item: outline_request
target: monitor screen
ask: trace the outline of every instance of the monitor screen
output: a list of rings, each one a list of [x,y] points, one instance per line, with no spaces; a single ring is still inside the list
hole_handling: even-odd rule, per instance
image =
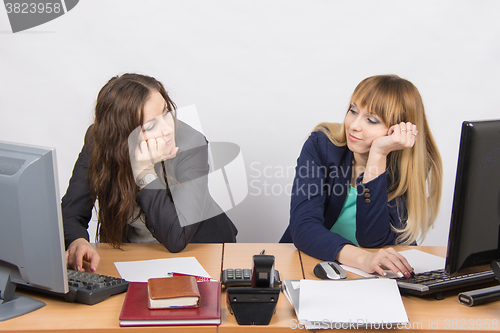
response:
[[[461,136],[450,227],[446,263],[446,272],[452,274],[469,267],[488,264],[495,259],[500,259],[500,119],[491,121],[483,121],[463,122]]]
[[[45,305],[39,301],[14,293],[17,284],[22,284],[32,288],[64,294],[68,292],[68,286],[61,211],[58,184],[55,149],[53,149],[0,141],[0,320],[5,320],[20,314],[14,311],[28,312]]]

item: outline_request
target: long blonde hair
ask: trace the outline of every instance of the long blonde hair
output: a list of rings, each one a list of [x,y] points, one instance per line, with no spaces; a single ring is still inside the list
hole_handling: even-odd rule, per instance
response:
[[[396,243],[405,245],[413,243],[419,239],[423,240],[429,230],[434,224],[438,213],[442,189],[442,160],[427,122],[423,103],[420,93],[412,83],[395,75],[380,75],[367,78],[360,82],[354,91],[350,103],[367,109],[369,113],[377,114],[388,127],[401,122],[411,122],[417,126],[418,134],[413,148],[394,151],[387,156],[387,173],[389,177],[388,201],[395,199],[405,198],[404,202],[406,209],[408,222],[404,228],[395,230],[399,233]],[[346,146],[345,125],[336,123],[320,123],[313,131],[323,131],[336,146]],[[399,208],[400,202],[397,202]]]

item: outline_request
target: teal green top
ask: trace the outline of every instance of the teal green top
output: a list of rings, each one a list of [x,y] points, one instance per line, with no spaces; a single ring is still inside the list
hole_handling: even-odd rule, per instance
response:
[[[330,230],[332,232],[334,232],[349,240],[355,244],[358,245],[356,238],[356,211],[357,189],[350,185],[349,192],[347,195],[342,209],[338,218],[336,222]]]

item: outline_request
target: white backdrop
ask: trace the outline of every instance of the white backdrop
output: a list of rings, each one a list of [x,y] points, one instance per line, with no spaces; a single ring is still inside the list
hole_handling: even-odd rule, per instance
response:
[[[97,92],[111,76],[126,72],[137,72],[151,75],[162,81],[178,106],[196,104],[204,131],[210,141],[225,141],[239,144],[246,166],[249,194],[243,202],[228,212],[239,230],[238,242],[277,242],[289,221],[289,195],[295,162],[303,142],[313,127],[321,121],[342,121],[351,94],[358,82],[369,75],[393,73],[413,81],[422,94],[431,126],[444,160],[444,188],[439,219],[423,245],[446,245],[447,240],[461,121],[499,118],[500,40],[500,1],[434,1],[230,0],[119,0],[84,0],[64,16],[24,32],[12,34],[4,6],[0,10],[0,139],[57,148],[61,196],[65,191],[86,129],[92,121],[92,112]]]

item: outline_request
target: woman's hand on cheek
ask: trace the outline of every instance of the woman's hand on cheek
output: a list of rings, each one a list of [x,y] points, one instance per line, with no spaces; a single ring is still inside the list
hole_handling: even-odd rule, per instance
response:
[[[175,146],[175,141],[174,143],[172,139],[171,142],[167,143],[164,138],[160,137],[159,138],[147,140],[149,144],[149,141],[155,141],[151,143],[155,145],[156,149],[154,153],[156,159],[159,158],[159,161],[163,161],[169,159],[171,159],[175,157],[179,148]]]
[[[156,139],[147,139],[143,131],[141,126],[138,126],[129,136],[128,141],[128,145],[131,165],[135,181],[137,182],[147,174],[155,174],[154,165],[162,160],[162,156],[158,152],[158,147]]]
[[[175,146],[175,139],[171,139],[167,142],[163,137],[149,138],[147,137],[147,133],[139,125],[129,136],[128,141],[130,158],[134,179],[138,182],[147,174],[156,174],[154,167],[155,164],[175,157],[179,148]]]
[[[386,136],[379,137],[372,142],[371,151],[375,151],[381,154],[386,155],[393,151],[400,150],[407,148],[411,148],[415,144],[417,133],[418,133],[416,125],[409,122],[406,123],[402,122],[402,123],[394,125],[390,127]]]
[[[141,126],[139,126],[131,132],[128,138],[128,142],[129,154],[131,165],[135,181],[137,182],[148,173],[155,174],[154,165],[149,150],[148,143],[145,138]]]

